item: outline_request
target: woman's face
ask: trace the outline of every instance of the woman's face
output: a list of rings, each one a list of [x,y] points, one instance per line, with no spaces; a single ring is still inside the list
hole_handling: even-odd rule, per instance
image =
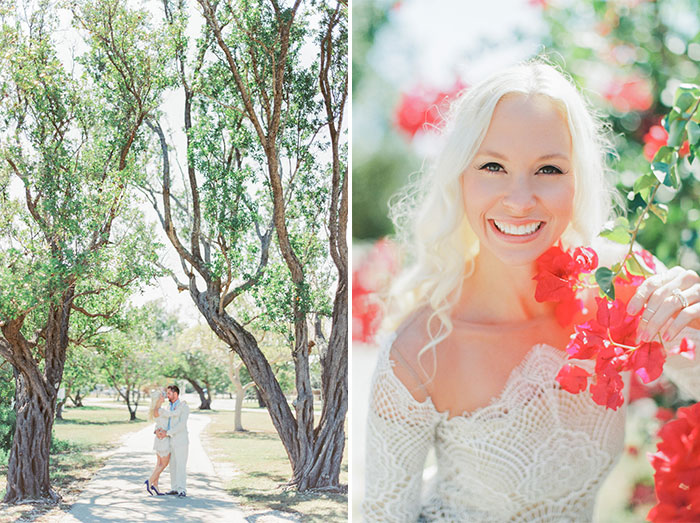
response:
[[[485,137],[472,162],[464,172],[462,182],[464,205],[468,221],[479,239],[481,253],[487,251],[508,265],[524,265],[532,263],[548,248],[559,239],[572,219],[574,194],[574,177],[572,169],[571,136],[564,116],[548,98],[540,95],[528,97],[518,94],[504,96],[497,104]]]

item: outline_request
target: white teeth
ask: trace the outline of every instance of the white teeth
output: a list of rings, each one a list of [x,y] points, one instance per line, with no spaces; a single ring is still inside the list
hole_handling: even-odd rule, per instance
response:
[[[512,235],[521,236],[532,234],[538,230],[541,226],[543,222],[534,222],[524,225],[514,225],[494,220],[494,223],[498,229],[502,232],[506,234]]]

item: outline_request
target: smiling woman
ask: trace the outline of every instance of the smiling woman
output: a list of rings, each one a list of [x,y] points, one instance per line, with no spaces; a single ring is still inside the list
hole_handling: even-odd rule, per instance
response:
[[[555,303],[538,300],[538,270],[560,248],[575,248],[570,267],[577,274],[620,260],[625,253],[596,237],[611,215],[613,196],[606,182],[605,156],[607,147],[602,127],[570,81],[552,66],[536,61],[508,69],[469,89],[455,104],[445,132],[444,147],[430,172],[408,193],[418,197],[404,197],[394,212],[414,261],[393,287],[389,322],[398,327],[388,337],[380,354],[371,392],[366,463],[365,518],[370,521],[591,521],[597,492],[623,450],[625,409],[594,401],[589,393],[573,394],[556,379],[565,362],[574,324],[591,318],[597,293],[585,288],[563,315]],[[675,268],[641,286],[630,303],[654,303],[664,297],[676,318],[683,318],[683,327],[698,327],[698,316],[679,314],[689,303],[672,299],[669,284],[689,289],[700,281],[693,272]],[[437,457],[437,471],[423,490],[424,463],[431,448]],[[683,335],[700,340],[698,331],[686,328]],[[607,391],[602,372],[596,386]],[[667,370],[679,365],[669,356]],[[567,274],[552,276],[565,284]],[[700,394],[696,378],[691,387]]]

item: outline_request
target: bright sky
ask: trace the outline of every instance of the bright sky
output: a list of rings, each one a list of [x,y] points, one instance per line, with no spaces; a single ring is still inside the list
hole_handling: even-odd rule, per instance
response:
[[[462,0],[442,0],[438,2],[427,2],[419,0],[405,0],[398,7],[390,10],[388,23],[379,33],[370,58],[370,65],[393,84],[401,86],[410,86],[418,83],[438,87],[451,87],[457,75],[468,83],[473,83],[482,77],[509,64],[523,59],[535,52],[541,37],[547,30],[541,16],[541,7],[531,6],[527,0],[507,0],[470,2]],[[515,41],[514,34],[522,34],[521,41]]]

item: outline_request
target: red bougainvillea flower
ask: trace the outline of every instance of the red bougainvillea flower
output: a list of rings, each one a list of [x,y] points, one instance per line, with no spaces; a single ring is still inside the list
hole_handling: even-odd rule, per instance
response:
[[[579,247],[570,252],[566,252],[558,245],[552,247],[543,253],[537,260],[537,273],[534,278],[537,282],[535,293],[535,299],[539,302],[553,301],[558,303],[555,309],[555,314],[558,321],[562,326],[569,325],[573,319],[574,315],[583,308],[583,303],[577,296],[577,291],[581,286],[580,274],[592,272],[598,266],[598,258],[596,252],[591,248]]]
[[[372,248],[353,272],[352,277],[352,334],[353,340],[368,343],[372,341],[382,320],[382,308],[376,293],[385,289],[390,279],[398,270],[398,259],[394,245],[386,239],[382,239],[374,244]]]
[[[574,394],[581,392],[586,389],[587,385],[588,377],[590,377],[590,373],[578,366],[567,364],[561,370],[557,378],[562,388]]]
[[[666,356],[661,343],[652,341],[635,345],[637,329],[641,316],[641,312],[633,316],[626,314],[626,303],[619,299],[611,301],[598,296],[596,317],[583,324],[575,326],[575,334],[566,349],[571,359],[595,359],[595,376],[590,388],[594,402],[615,410],[624,403],[623,391],[624,384],[620,373],[627,370],[634,372],[644,384],[659,378],[661,374]],[[561,382],[562,372],[556,377],[563,389],[568,390]]]
[[[644,136],[643,138],[644,146],[644,155],[647,160],[651,162],[659,149],[667,144],[668,138],[668,133],[662,125],[658,124],[659,125],[652,125]],[[689,154],[689,142],[686,140],[682,145],[679,151],[679,155],[682,157]]]
[[[631,76],[624,79],[615,78],[608,86],[603,95],[611,104],[615,109],[621,112],[638,111],[645,111],[649,109],[653,102],[653,96],[651,84],[648,78],[637,76]]]
[[[659,433],[661,440],[657,446],[657,452],[649,455],[654,471],[655,489],[658,502],[650,511],[647,517],[651,522],[684,521],[700,521],[700,404],[679,408],[677,419],[666,423]]]
[[[594,375],[580,367],[568,364],[562,367],[556,378],[562,389],[575,393],[583,392],[588,385],[588,378],[592,378],[589,390],[595,403],[615,410],[624,404],[622,371],[630,371],[645,385],[661,377],[666,356],[663,345],[655,340],[636,344],[637,332],[643,310],[634,315],[629,315],[626,309],[627,303],[644,278],[632,274],[625,268],[625,276],[618,275],[615,280],[617,300],[596,297],[596,316],[574,327],[574,334],[566,348],[569,359],[595,360]],[[549,301],[559,302],[555,311],[560,322],[564,327],[584,305],[576,293],[584,287],[580,274],[590,272],[597,267],[598,257],[594,250],[589,248],[578,248],[566,253],[558,244],[550,248],[537,261],[536,288],[535,297],[538,302]],[[694,358],[695,345],[685,337],[678,346],[668,352]],[[653,257],[647,251],[635,252],[649,269],[655,268]]]
[[[658,407],[654,417],[662,423],[665,423],[671,420],[675,417],[675,412],[673,409],[662,407]]]
[[[409,92],[402,93],[395,114],[395,122],[399,129],[411,137],[423,129],[433,127],[439,127],[443,120],[443,115],[449,103],[467,86],[458,79],[451,88],[445,91],[438,91],[433,89],[417,88]]]

